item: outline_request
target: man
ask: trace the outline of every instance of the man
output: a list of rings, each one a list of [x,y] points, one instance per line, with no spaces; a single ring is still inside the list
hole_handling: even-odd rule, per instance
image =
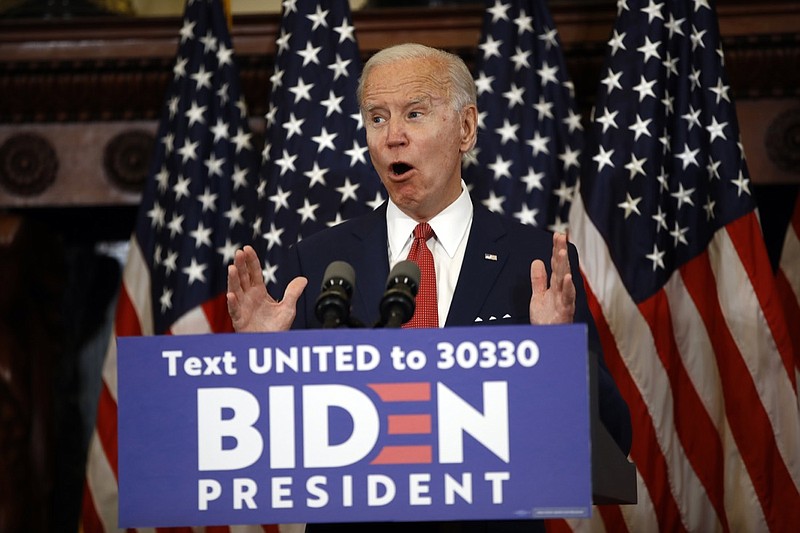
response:
[[[389,195],[389,201],[371,213],[308,237],[294,247],[288,262],[279,269],[286,287],[282,301],[275,300],[265,289],[258,258],[251,247],[238,251],[229,271],[228,307],[236,331],[274,331],[321,326],[313,309],[326,267],[336,259],[351,263],[358,277],[352,300],[352,314],[369,326],[379,319],[379,304],[391,265],[407,258],[414,242],[413,232],[418,225],[426,223],[434,230],[426,243],[433,255],[436,303],[432,326],[527,323],[550,324],[585,322],[589,327],[589,350],[598,355],[600,363],[600,409],[603,422],[625,453],[630,449],[631,430],[628,411],[601,359],[598,337],[588,308],[575,249],[561,233],[555,235],[505,219],[472,202],[461,176],[461,157],[475,145],[477,130],[477,111],[474,81],[464,62],[455,55],[416,44],[404,44],[380,51],[365,64],[357,93],[365,124],[370,158]],[[442,525],[444,531],[524,531],[541,528],[541,524],[517,521]],[[348,525],[309,525],[309,531],[403,531],[402,526]],[[435,531],[440,526],[416,524],[412,527]],[[304,290],[309,282],[313,291]]]

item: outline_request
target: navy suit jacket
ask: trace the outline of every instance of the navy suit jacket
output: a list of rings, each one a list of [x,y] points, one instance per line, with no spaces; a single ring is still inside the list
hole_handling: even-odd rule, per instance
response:
[[[474,200],[474,216],[462,266],[445,326],[456,326],[502,324],[529,324],[529,308],[531,295],[530,266],[533,259],[542,259],[549,275],[552,250],[552,233],[519,223],[491,212]],[[369,327],[380,319],[379,306],[389,272],[386,217],[386,203],[374,211],[308,237],[293,247],[285,264],[279,270],[279,295],[290,280],[301,275],[308,278],[309,284],[298,302],[294,329],[322,327],[315,315],[315,303],[320,292],[326,267],[333,261],[344,261],[353,266],[356,276],[351,315]],[[629,411],[603,361],[598,334],[588,306],[576,248],[570,243],[568,253],[577,296],[574,321],[588,324],[589,352],[598,358],[600,418],[625,454],[630,450],[631,430]],[[480,531],[517,529],[510,523],[500,528],[472,525],[461,530]]]
[[[499,324],[528,324],[531,293],[530,278],[530,264],[535,259],[543,260],[549,275],[552,250],[552,233],[515,222],[491,212],[475,201],[474,216],[462,266],[445,326],[455,326]],[[321,288],[326,267],[333,261],[342,260],[354,266],[356,281],[352,299],[351,315],[369,327],[380,319],[379,304],[384,291],[389,270],[387,242],[386,203],[372,212],[306,238],[292,248],[286,263],[279,271],[279,295],[287,282],[299,275],[308,277],[309,283],[298,303],[294,329],[318,328],[322,325],[315,315],[315,304]],[[577,295],[574,321],[587,324],[589,351],[598,357],[599,365],[600,414],[607,428],[625,453],[630,449],[631,430],[628,410],[604,364],[598,334],[588,307],[576,249],[569,244],[569,258]]]

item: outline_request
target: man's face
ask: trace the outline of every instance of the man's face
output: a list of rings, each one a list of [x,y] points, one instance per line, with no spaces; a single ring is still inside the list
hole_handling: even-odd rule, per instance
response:
[[[477,118],[477,110],[472,106],[461,112],[455,112],[448,96],[447,75],[442,66],[433,60],[398,60],[390,64],[373,68],[363,85],[362,106],[364,113],[368,147],[372,162],[394,203],[405,213],[418,221],[427,221],[453,202],[461,193],[461,155],[472,147]]]

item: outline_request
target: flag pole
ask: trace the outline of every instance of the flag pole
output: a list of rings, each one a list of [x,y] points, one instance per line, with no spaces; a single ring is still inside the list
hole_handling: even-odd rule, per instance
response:
[[[232,29],[232,21],[231,0],[222,0],[222,4],[229,31],[233,30]]]

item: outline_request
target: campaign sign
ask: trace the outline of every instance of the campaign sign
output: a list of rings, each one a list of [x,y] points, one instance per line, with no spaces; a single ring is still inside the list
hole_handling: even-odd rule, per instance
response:
[[[588,374],[585,325],[557,326],[493,326],[435,329],[348,329],[295,331],[280,333],[134,337],[118,338],[119,526],[138,527],[314,522],[522,519],[590,516],[591,497]]]

